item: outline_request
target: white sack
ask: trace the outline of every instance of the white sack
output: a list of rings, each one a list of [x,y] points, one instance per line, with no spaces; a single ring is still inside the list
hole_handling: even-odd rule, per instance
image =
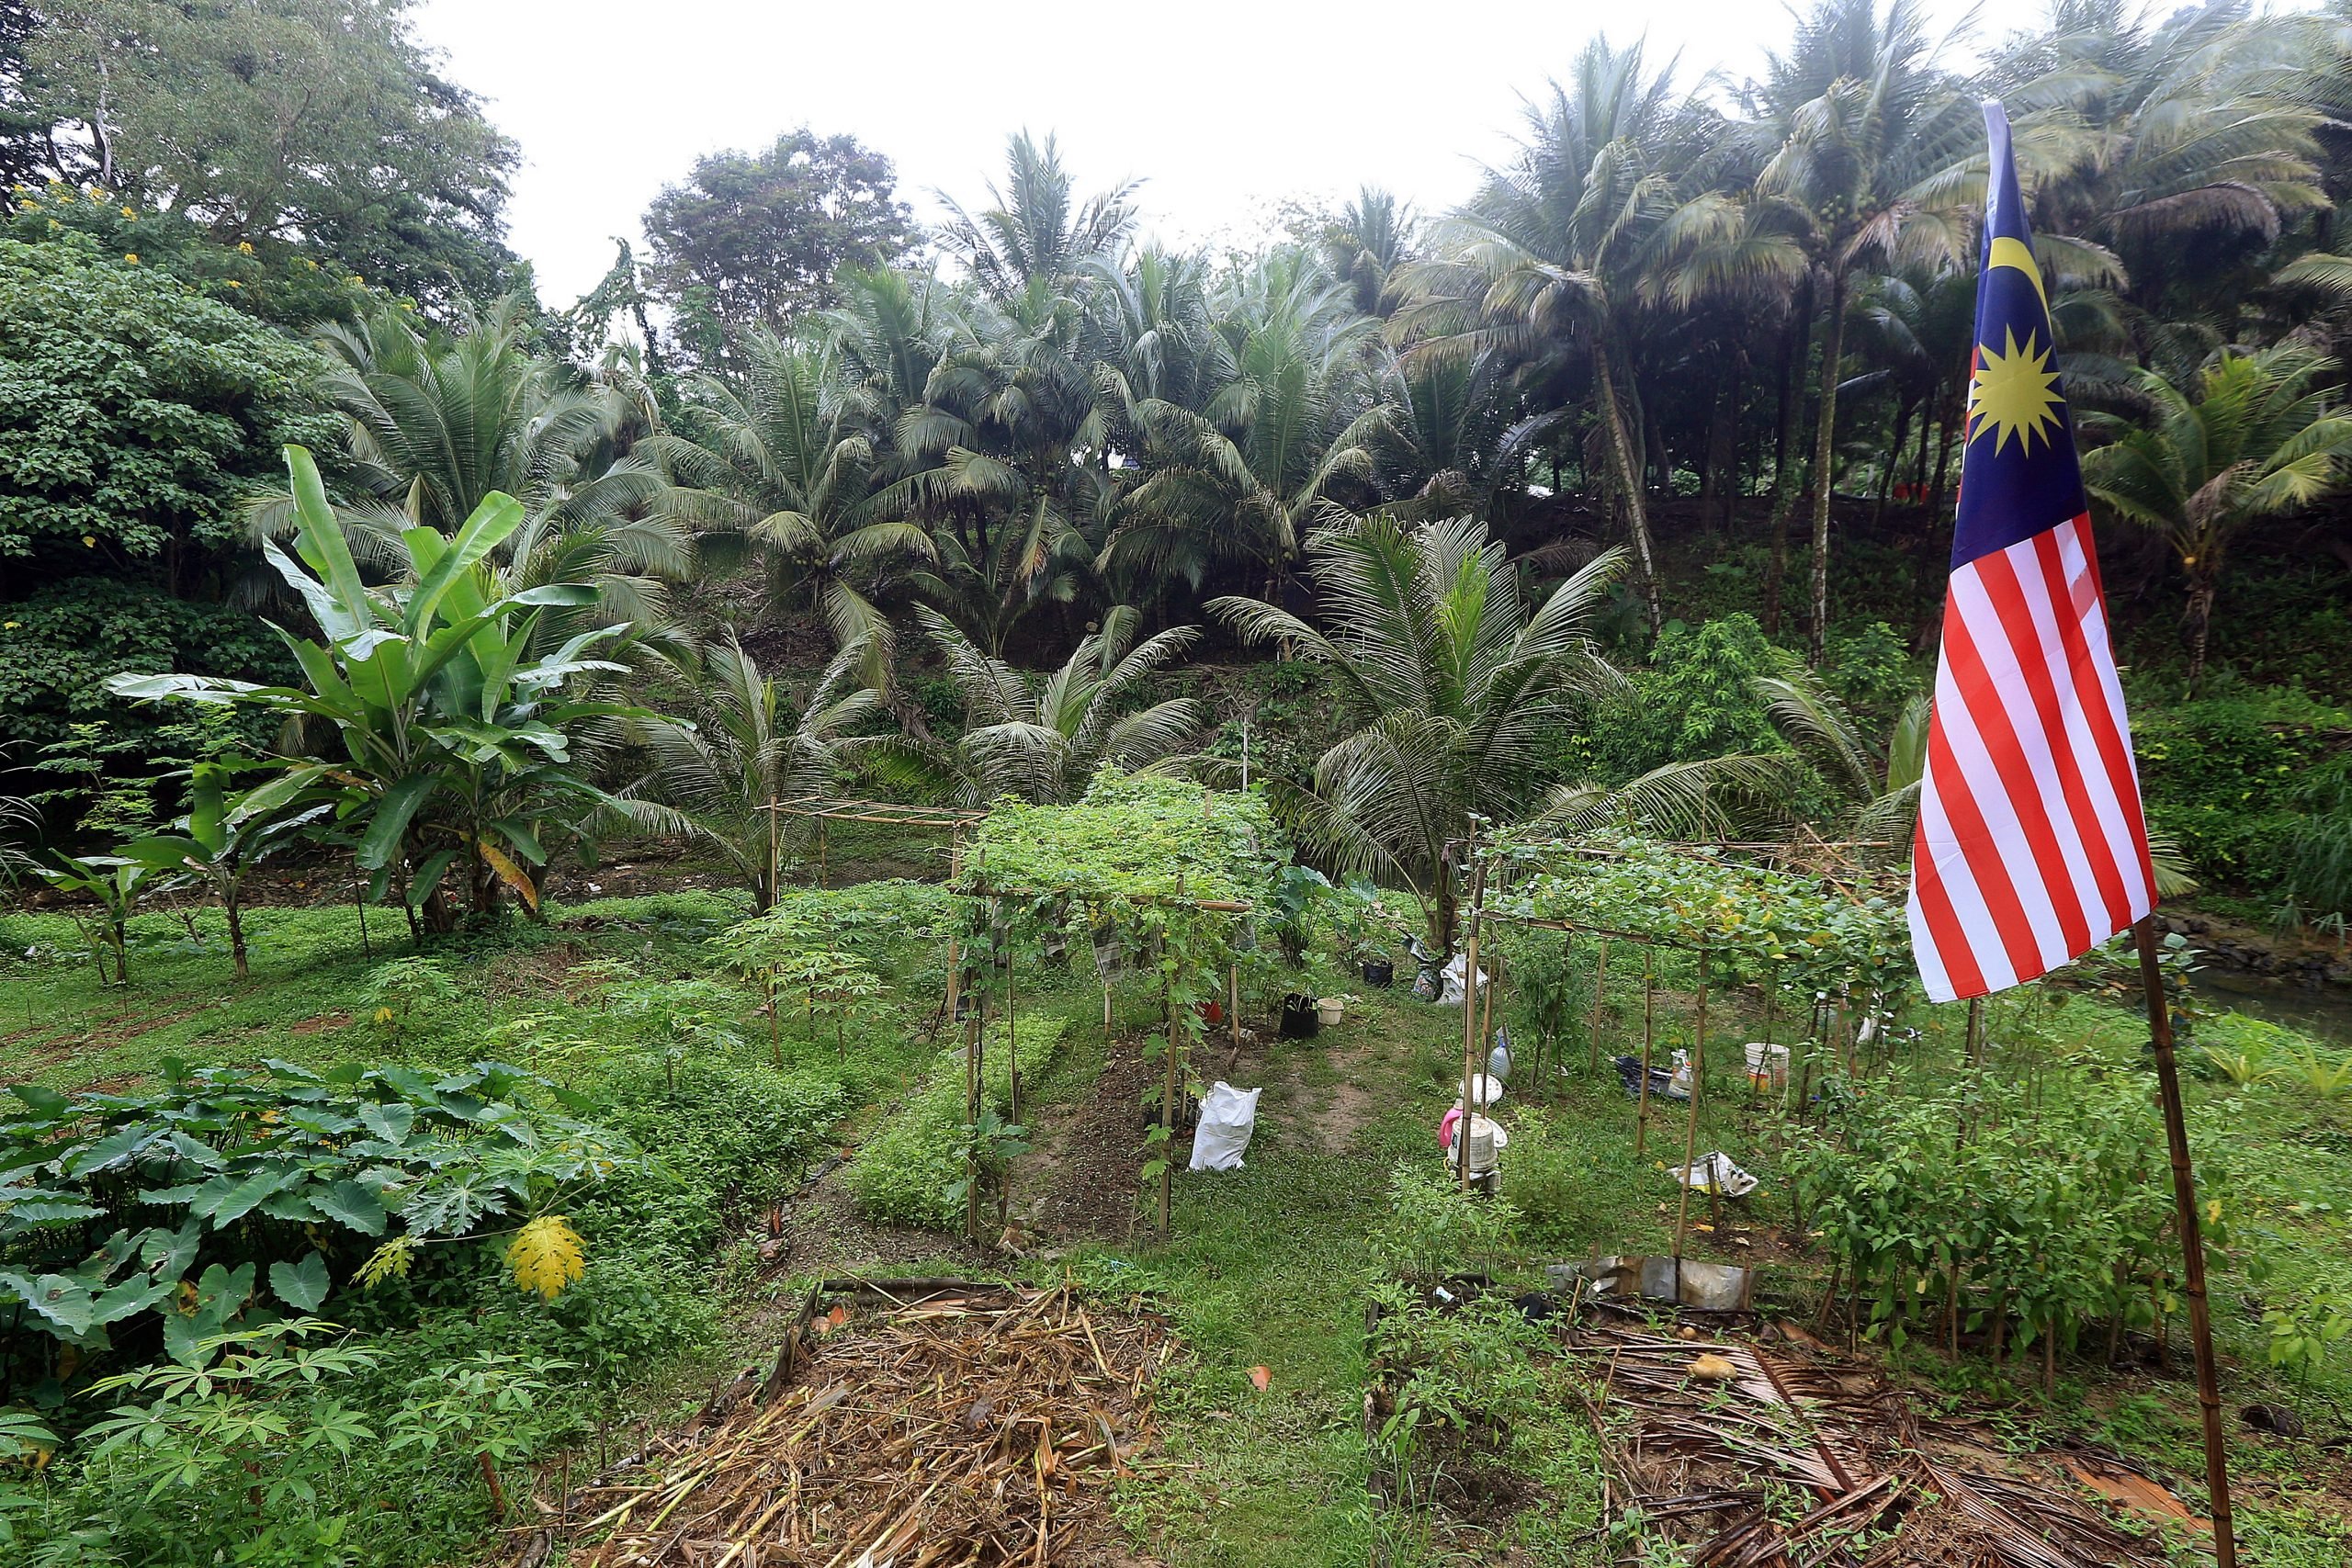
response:
[[[1214,1084],[1200,1103],[1190,1166],[1191,1170],[1224,1170],[1242,1168],[1244,1155],[1254,1132],[1255,1109],[1261,1089],[1240,1090],[1221,1080]]]

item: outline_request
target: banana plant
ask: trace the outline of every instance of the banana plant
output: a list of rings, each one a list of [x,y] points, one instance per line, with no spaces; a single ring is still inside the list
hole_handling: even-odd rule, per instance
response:
[[[115,986],[128,986],[126,927],[153,874],[151,867],[129,857],[111,855],[75,856],[59,851],[55,865],[36,865],[35,873],[62,894],[85,896],[95,901],[96,911],[86,916],[77,910],[72,911],[104,984],[107,958],[112,957]]]
[[[347,786],[358,798],[345,818],[377,899],[393,888],[437,931],[457,919],[439,888],[446,872],[459,865],[475,916],[492,913],[503,886],[537,910],[545,824],[626,805],[588,781],[572,750],[597,720],[650,716],[639,709],[567,694],[583,680],[625,670],[590,651],[627,630],[620,624],[582,632],[545,657],[526,658],[543,612],[594,604],[597,591],[589,583],[546,583],[502,594],[490,557],[526,520],[513,497],[492,491],[453,535],[422,525],[402,532],[400,581],[372,589],[363,580],[308,450],[286,447],[296,507],[298,562],[271,540],[263,554],[308,607],[322,635],[316,640],[277,628],[305,675],[303,687],[175,674],[116,676],[107,685],[118,696],[249,705],[338,734],[346,760],[334,766],[293,760],[288,773]]]
[[[307,828],[330,815],[349,792],[328,778],[331,770],[325,763],[296,766],[241,795],[231,792],[237,775],[268,768],[270,764],[244,756],[197,761],[190,770],[189,811],[172,825],[177,831],[147,836],[121,846],[122,854],[161,875],[204,886],[220,904],[225,917],[236,977],[242,981],[249,976],[249,953],[243,924],[243,890],[246,875],[272,852],[297,840]]]

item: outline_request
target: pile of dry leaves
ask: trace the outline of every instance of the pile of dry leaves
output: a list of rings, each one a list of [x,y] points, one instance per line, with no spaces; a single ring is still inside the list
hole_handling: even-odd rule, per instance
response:
[[[1153,1436],[1150,1386],[1174,1343],[1156,1318],[1092,1310],[1069,1290],[1016,1291],[934,1282],[915,1291],[882,1281],[827,1312],[814,1294],[768,1378],[741,1385],[694,1423],[655,1444],[633,1473],[590,1489],[578,1534],[603,1543],[576,1550],[571,1562],[601,1568],[910,1568],[1125,1562],[1104,1492]]]

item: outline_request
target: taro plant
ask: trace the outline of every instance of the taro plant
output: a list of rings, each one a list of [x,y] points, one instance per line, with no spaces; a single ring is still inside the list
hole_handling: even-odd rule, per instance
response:
[[[122,1327],[145,1323],[175,1361],[201,1367],[220,1348],[209,1342],[251,1330],[282,1310],[311,1314],[356,1269],[362,1285],[406,1273],[425,1247],[490,1236],[560,1209],[570,1196],[609,1179],[635,1152],[625,1140],[576,1116],[584,1102],[532,1076],[492,1063],[443,1075],[347,1064],[322,1073],[276,1061],[252,1070],[164,1062],[160,1085],[131,1093],[67,1095],[32,1084],[11,1086],[18,1111],[0,1120],[0,1308],[16,1308],[0,1355],[28,1359],[40,1343],[71,1347],[78,1362],[107,1350]]]

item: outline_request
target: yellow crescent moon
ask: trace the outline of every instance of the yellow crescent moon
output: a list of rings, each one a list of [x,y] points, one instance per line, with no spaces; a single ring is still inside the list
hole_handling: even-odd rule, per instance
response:
[[[2041,274],[2029,245],[2017,238],[1996,235],[1990,243],[1986,263],[1987,270],[2007,266],[2022,271],[2031,280],[2046,314],[2049,302]]]

